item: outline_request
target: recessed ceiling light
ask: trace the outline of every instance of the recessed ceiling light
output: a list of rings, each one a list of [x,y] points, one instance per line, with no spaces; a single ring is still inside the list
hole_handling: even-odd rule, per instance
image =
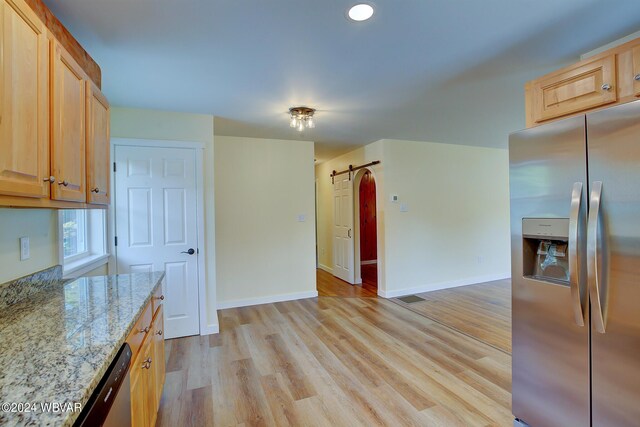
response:
[[[361,3],[362,4],[357,4],[350,8],[348,12],[348,15],[351,20],[360,22],[361,21],[365,21],[371,18],[374,13],[373,7],[369,4]]]

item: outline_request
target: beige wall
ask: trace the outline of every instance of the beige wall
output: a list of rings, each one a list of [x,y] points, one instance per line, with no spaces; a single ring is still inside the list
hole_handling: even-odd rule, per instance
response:
[[[291,141],[215,136],[215,181],[217,276],[218,301],[221,308],[312,296],[316,295],[315,264],[313,142],[304,141]],[[306,215],[305,222],[299,222],[297,215]]]
[[[18,209],[0,208],[0,284],[58,264],[57,225],[57,212],[49,209]],[[30,242],[30,260],[20,261],[20,250],[19,237],[29,236]]]
[[[508,277],[510,268],[508,168],[508,151],[504,150],[445,144],[396,140],[381,140],[317,166],[316,173],[318,184],[318,240],[319,262],[322,267],[330,270],[332,266],[332,237],[333,203],[330,171],[381,159],[382,164],[373,167],[377,188],[379,284],[379,294],[389,297]],[[389,200],[394,193],[400,198],[395,204]],[[407,206],[408,212],[399,212],[402,204]]]
[[[508,150],[410,141],[384,140],[386,227],[386,294],[393,296],[509,277],[510,266],[508,156]],[[390,194],[398,194],[399,200],[396,204],[389,201]],[[409,212],[400,212],[401,204],[406,204]]]
[[[216,312],[216,281],[215,215],[214,184],[213,166],[214,162],[214,127],[213,116],[200,114],[181,113],[142,109],[122,108],[112,108],[111,115],[111,137],[201,142],[205,144],[204,155],[205,231],[207,302],[208,321],[210,325],[218,324]]]

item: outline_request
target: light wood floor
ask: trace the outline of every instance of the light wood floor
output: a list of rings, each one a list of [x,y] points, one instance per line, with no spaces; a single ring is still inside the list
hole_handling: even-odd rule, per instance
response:
[[[360,297],[377,298],[377,285],[371,281],[367,281],[360,285],[352,285],[342,280],[335,277],[329,273],[321,269],[317,269],[317,288],[319,296],[345,297]]]
[[[317,298],[220,311],[221,334],[207,337],[189,337],[167,341],[167,374],[157,426],[245,425],[340,426],[457,426],[511,426],[511,359],[508,354],[432,319],[411,311],[390,300],[371,298],[344,298],[321,297]]]
[[[424,293],[416,295],[426,300],[407,304],[396,298],[394,301],[411,310],[444,324],[504,351],[511,354],[511,283],[509,279]]]

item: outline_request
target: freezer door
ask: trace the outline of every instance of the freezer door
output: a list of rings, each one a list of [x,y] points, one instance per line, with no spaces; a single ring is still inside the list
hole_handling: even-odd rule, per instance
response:
[[[586,276],[586,266],[583,261],[586,250],[587,179],[586,160],[585,118],[581,116],[512,134],[509,144],[511,207],[513,358],[512,409],[514,416],[533,426],[590,426],[589,370],[589,337]],[[532,252],[523,243],[523,218],[572,218],[571,225],[575,225],[574,241],[570,249],[573,261],[572,279],[579,294],[577,301],[569,283],[552,283],[525,277],[523,272],[531,262]],[[583,303],[579,310],[585,322],[581,327],[576,316],[576,303]]]
[[[593,426],[638,426],[640,422],[640,100],[632,103],[587,115],[589,174],[592,194],[589,230],[590,274],[592,322],[592,406]]]

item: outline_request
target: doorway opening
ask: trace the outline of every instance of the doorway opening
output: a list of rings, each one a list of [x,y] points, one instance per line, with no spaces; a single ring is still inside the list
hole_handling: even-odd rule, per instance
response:
[[[332,245],[333,249],[333,268],[327,268],[320,265],[317,271],[317,288],[319,296],[344,297],[359,297],[378,298],[378,238],[376,182],[374,172],[366,166],[352,174],[338,174],[332,183],[333,201]]]
[[[378,264],[377,225],[377,213],[376,184],[375,179],[371,171],[367,169],[362,169],[364,170],[356,175],[354,185],[354,191],[357,196],[354,199],[356,230],[355,248],[356,272],[357,281],[361,283],[363,288],[377,293],[378,283]]]

